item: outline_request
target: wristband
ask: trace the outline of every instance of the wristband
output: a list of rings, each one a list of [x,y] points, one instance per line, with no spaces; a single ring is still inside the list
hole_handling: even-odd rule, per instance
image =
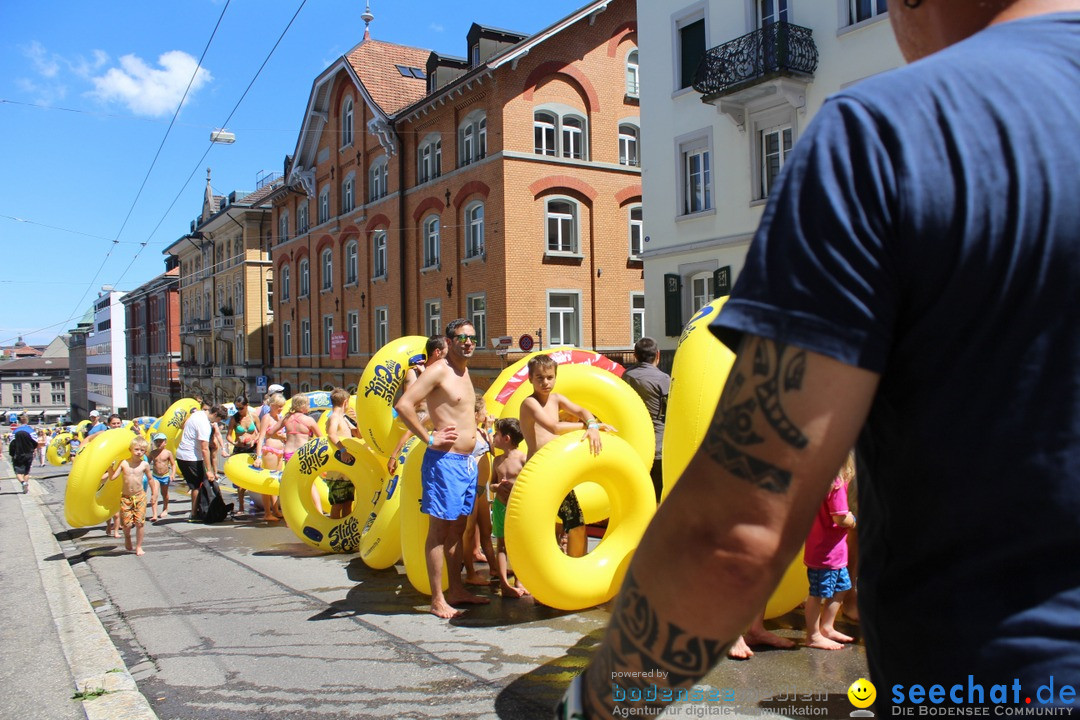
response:
[[[432,431],[433,432],[429,432],[428,441],[428,446],[432,446],[434,441],[434,432]]]
[[[587,431],[589,429],[599,429],[600,425],[597,421],[593,420],[588,422],[586,427]]]
[[[556,707],[554,716],[556,720],[587,720],[587,716],[584,710],[582,700],[582,693],[583,673],[575,677]]]

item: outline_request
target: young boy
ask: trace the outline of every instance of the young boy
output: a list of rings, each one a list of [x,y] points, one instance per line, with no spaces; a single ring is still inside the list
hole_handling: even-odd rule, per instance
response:
[[[809,647],[831,650],[843,650],[844,644],[852,642],[854,638],[836,630],[834,623],[846,593],[852,587],[847,567],[848,563],[847,530],[856,526],[855,516],[849,511],[847,500],[847,487],[854,475],[854,456],[850,453],[818,511],[804,547],[804,562],[807,568],[809,593],[805,606],[806,630],[806,643]]]
[[[481,392],[477,391],[475,395],[474,416],[477,426],[476,442],[472,454],[477,463],[477,482],[474,507],[467,521],[463,537],[463,560],[466,572],[465,583],[469,585],[487,585],[497,580],[495,569],[495,552],[491,544],[492,530],[490,507],[488,500],[487,486],[491,475],[491,424],[493,420],[487,411],[486,402]],[[489,576],[487,581],[476,570],[476,562],[487,562]]]
[[[151,474],[150,464],[145,459],[149,443],[142,437],[135,437],[130,443],[131,457],[122,461],[111,475],[112,480],[122,474],[122,486],[120,508],[120,516],[127,550],[134,550],[136,555],[143,555],[142,543],[143,539],[146,507],[146,493],[143,488],[144,478],[149,481]],[[134,548],[132,547],[131,532],[132,525],[136,525],[136,539]]]
[[[597,456],[601,450],[600,425],[590,411],[571,402],[565,397],[554,392],[558,365],[549,355],[543,354],[532,357],[528,363],[529,377],[534,393],[522,403],[520,411],[520,424],[528,449],[528,458],[532,457],[539,449],[559,434],[585,429],[585,434],[582,439],[588,438],[592,453]],[[558,512],[563,531],[567,534],[567,554],[573,557],[584,557],[587,544],[586,530],[583,515],[575,492],[571,491],[564,500]],[[580,420],[576,422],[560,421],[560,410]]]
[[[331,393],[332,412],[327,424],[327,434],[332,453],[336,450],[339,461],[350,465],[353,461],[353,456],[346,450],[342,440],[346,437],[357,435],[359,431],[346,419],[345,406],[349,398],[349,392],[337,386]],[[329,471],[323,475],[328,488],[328,498],[331,505],[329,517],[333,519],[343,518],[351,514],[355,493],[355,487],[351,479],[338,471]]]
[[[503,452],[494,459],[492,470],[492,481],[489,488],[493,495],[491,502],[491,519],[492,535],[497,539],[497,564],[501,595],[508,598],[519,598],[529,593],[516,578],[514,587],[510,585],[508,577],[508,563],[504,529],[506,508],[514,483],[526,460],[526,455],[516,448],[524,438],[518,420],[513,418],[502,418],[495,422],[492,444],[495,449]]]
[[[153,515],[152,520],[168,517],[169,495],[169,489],[175,477],[176,471],[176,465],[174,456],[168,449],[166,445],[167,436],[162,433],[157,433],[152,437],[153,445],[148,457],[152,467],[152,475],[151,488],[155,480],[159,488],[163,504],[160,516],[157,515],[156,500],[152,500],[153,504]]]

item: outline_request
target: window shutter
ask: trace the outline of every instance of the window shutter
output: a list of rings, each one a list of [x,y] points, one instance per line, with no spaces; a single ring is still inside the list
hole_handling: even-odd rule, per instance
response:
[[[714,271],[713,276],[713,294],[714,298],[724,297],[730,295],[731,291],[731,270],[730,266],[725,266]]]
[[[681,296],[682,284],[681,277],[677,274],[664,274],[665,321],[665,334],[670,337],[676,337],[680,335],[683,329],[682,312],[682,300]]]

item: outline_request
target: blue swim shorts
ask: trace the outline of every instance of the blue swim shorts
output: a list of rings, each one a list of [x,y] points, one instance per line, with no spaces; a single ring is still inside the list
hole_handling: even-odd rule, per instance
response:
[[[807,573],[809,584],[809,596],[819,598],[830,598],[839,593],[849,590],[852,586],[848,571],[846,567],[837,569],[829,569],[807,568]]]
[[[474,505],[478,475],[476,458],[466,454],[434,450],[429,447],[425,452],[421,469],[422,488],[421,511],[430,516],[445,520],[456,520],[471,513]]]

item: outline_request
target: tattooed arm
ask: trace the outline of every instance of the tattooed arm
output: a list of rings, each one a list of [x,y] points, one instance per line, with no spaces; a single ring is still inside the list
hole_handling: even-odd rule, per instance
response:
[[[651,524],[635,554],[604,640],[584,676],[582,702],[587,718],[610,718],[613,707],[662,706],[663,688],[688,687],[704,676],[756,617],[806,537],[813,518],[836,472],[866,418],[879,376],[814,353],[748,335],[743,340],[717,410],[700,449]],[[633,703],[627,691],[634,688],[648,689],[655,684],[661,691],[658,701]],[[626,697],[616,704],[613,695]]]

